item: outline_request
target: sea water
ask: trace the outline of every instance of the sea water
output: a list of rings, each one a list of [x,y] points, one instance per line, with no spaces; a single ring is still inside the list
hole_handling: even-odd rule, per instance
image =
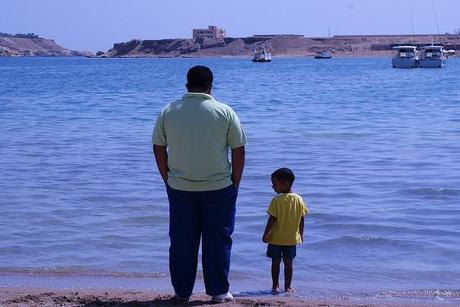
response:
[[[153,160],[151,138],[152,129],[160,108],[184,95],[187,69],[195,65],[208,65],[215,74],[213,94],[217,100],[227,103],[237,112],[247,133],[247,163],[239,193],[230,278],[233,289],[258,293],[271,288],[270,261],[265,255],[266,246],[261,240],[267,218],[266,209],[273,195],[269,174],[279,167],[289,167],[297,174],[293,190],[302,195],[311,212],[305,219],[305,243],[298,246],[293,283],[303,295],[315,295],[349,293],[398,293],[402,291],[427,289],[448,296],[460,287],[460,60],[452,57],[444,69],[392,70],[389,58],[345,58],[320,61],[309,58],[276,58],[270,63],[253,63],[248,59],[97,59],[75,58],[0,58],[0,286],[40,286],[53,284],[58,278],[67,278],[66,286],[99,286],[102,279],[109,279],[108,286],[168,287],[168,204],[165,190]],[[75,281],[88,276],[96,278],[93,283]],[[200,270],[196,291],[202,291]]]

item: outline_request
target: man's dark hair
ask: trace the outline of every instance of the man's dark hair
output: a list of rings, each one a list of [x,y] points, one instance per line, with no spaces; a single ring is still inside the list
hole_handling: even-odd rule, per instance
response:
[[[278,180],[286,182],[286,181],[289,182],[290,185],[292,185],[295,179],[295,176],[293,172],[288,168],[281,168],[272,173],[271,178],[275,180]]]
[[[190,89],[204,90],[208,90],[212,86],[213,80],[213,74],[211,70],[207,67],[205,66],[194,66],[188,71],[187,76],[187,87]]]

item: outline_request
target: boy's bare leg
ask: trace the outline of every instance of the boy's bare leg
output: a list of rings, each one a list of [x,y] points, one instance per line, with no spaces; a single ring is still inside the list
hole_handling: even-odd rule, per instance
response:
[[[293,273],[293,261],[294,260],[290,259],[283,258],[284,265],[284,269],[285,287],[285,291],[288,292],[294,292],[294,290],[291,286],[292,279]]]
[[[271,269],[273,285],[272,286],[272,293],[277,293],[279,289],[279,278],[280,268],[281,258],[272,258],[272,265]]]

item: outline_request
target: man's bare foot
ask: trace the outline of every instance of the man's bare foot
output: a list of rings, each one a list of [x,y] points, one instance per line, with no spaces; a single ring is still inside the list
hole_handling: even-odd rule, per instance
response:
[[[286,293],[293,293],[297,290],[296,289],[292,287],[288,287],[286,288],[285,289]]]
[[[271,293],[274,294],[278,294],[279,292],[279,286],[277,285],[275,286],[273,286],[272,289]]]

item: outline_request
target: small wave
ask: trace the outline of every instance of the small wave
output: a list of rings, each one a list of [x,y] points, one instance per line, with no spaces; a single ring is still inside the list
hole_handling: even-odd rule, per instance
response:
[[[98,269],[94,269],[87,267],[80,267],[76,266],[68,267],[57,267],[52,266],[48,267],[27,268],[11,267],[0,267],[0,274],[24,274],[32,276],[73,276],[98,277],[121,278],[162,278],[167,276],[163,273],[151,272],[116,272],[106,271]]]
[[[456,189],[446,188],[417,188],[415,189],[407,189],[399,190],[398,193],[400,194],[412,196],[429,197],[455,196],[459,196],[460,194],[460,190]]]
[[[372,246],[398,248],[403,248],[405,249],[418,247],[426,249],[434,248],[439,249],[443,248],[440,245],[434,242],[425,241],[423,244],[418,240],[400,239],[392,239],[378,236],[360,235],[355,236],[351,235],[346,235],[344,236],[322,240],[310,243],[309,246],[325,247],[329,248],[334,247],[342,247],[346,246],[348,250],[351,247],[364,246],[368,247]]]
[[[246,291],[238,292],[234,293],[234,296],[237,297],[245,297],[264,296],[271,296],[273,295],[271,291],[271,290],[258,290],[254,291]]]
[[[442,227],[436,227],[431,222],[430,227],[415,228],[403,225],[409,225],[418,222],[411,219],[398,218],[400,219],[393,219],[393,225],[382,222],[379,223],[376,219],[371,222],[368,220],[362,223],[357,223],[353,221],[345,221],[347,222],[332,220],[324,220],[317,224],[318,229],[323,229],[328,232],[332,230],[337,231],[347,231],[350,233],[378,233],[384,236],[391,236],[391,235],[403,233],[407,235],[424,235],[428,238],[434,236],[450,236],[454,238],[458,237],[460,233],[457,231],[444,229],[444,227],[449,224],[443,219],[441,223]],[[400,222],[400,226],[395,225],[396,221]],[[458,225],[454,220],[453,225]],[[315,214],[311,214],[314,218]],[[420,226],[422,224],[418,221]],[[334,221],[333,223],[328,221]]]
[[[355,216],[350,215],[338,214],[325,213],[317,212],[312,212],[308,214],[310,215],[308,216],[313,217],[319,222],[328,222],[333,221],[337,223],[342,221],[347,223],[356,222],[363,220],[363,218]]]
[[[343,236],[336,238],[318,241],[308,245],[313,246],[329,246],[327,247],[336,246],[343,246],[370,245],[370,244],[382,246],[394,244],[397,240],[388,239],[381,237],[376,237],[366,236]]]
[[[329,139],[337,139],[344,140],[366,138],[372,136],[372,134],[363,132],[363,133],[344,132],[330,133],[325,132],[323,133],[310,133],[309,132],[308,137],[312,138]]]
[[[413,290],[402,290],[386,291],[376,294],[376,297],[382,297],[389,298],[387,297],[407,298],[411,298],[442,299],[460,299],[460,290],[433,289],[415,289]]]

